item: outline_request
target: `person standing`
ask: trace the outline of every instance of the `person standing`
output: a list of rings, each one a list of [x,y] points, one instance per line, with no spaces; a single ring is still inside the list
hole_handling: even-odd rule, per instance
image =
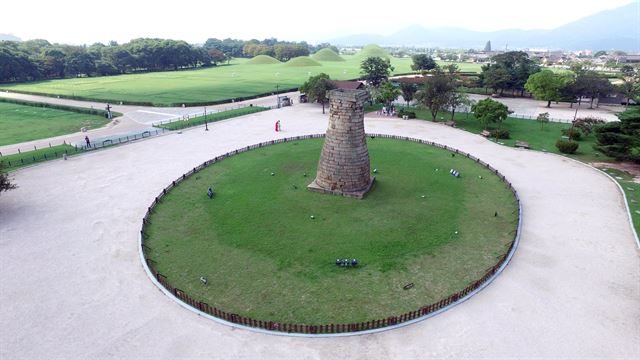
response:
[[[91,144],[89,139],[88,136],[85,136],[86,148],[91,148]]]

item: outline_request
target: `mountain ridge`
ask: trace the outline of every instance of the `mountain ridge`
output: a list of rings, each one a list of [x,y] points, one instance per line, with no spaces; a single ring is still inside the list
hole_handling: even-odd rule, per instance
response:
[[[376,43],[385,46],[408,46],[454,48],[483,48],[486,41],[491,41],[494,46],[494,50],[502,49],[539,48],[574,50],[590,49],[595,50],[621,50],[635,52],[640,52],[640,3],[631,3],[620,7],[600,12],[549,30],[533,30],[509,29],[487,32],[477,31],[454,27],[427,28],[423,26],[414,24],[387,36],[376,34],[355,34],[328,40],[332,44],[347,46],[360,46],[372,43]]]

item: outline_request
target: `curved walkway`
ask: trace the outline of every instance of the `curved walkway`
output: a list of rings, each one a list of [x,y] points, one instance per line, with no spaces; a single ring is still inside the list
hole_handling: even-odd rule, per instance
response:
[[[147,278],[138,257],[137,234],[147,205],[168,182],[207,159],[233,149],[271,139],[325,131],[327,122],[316,106],[297,106],[290,108],[256,114],[212,124],[208,133],[198,128],[64,160],[58,160],[15,172],[15,180],[21,187],[0,197],[0,358],[286,358],[506,358],[638,358],[640,354],[640,258],[626,216],[623,200],[615,184],[604,175],[579,163],[557,156],[499,146],[478,136],[433,123],[392,119],[367,119],[366,131],[418,137],[450,145],[489,161],[512,181],[523,202],[523,231],[520,246],[507,269],[492,284],[470,300],[438,316],[410,326],[378,334],[334,339],[309,339],[265,335],[224,326],[191,313],[164,296]],[[274,120],[282,120],[284,133],[273,133]]]

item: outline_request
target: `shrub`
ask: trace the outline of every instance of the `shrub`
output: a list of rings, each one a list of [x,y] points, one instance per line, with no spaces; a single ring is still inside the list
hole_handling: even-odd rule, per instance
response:
[[[576,119],[573,123],[575,127],[579,129],[583,132],[585,136],[588,136],[592,131],[596,125],[604,124],[605,122],[604,120],[596,118],[587,117],[585,118],[580,118]]]
[[[505,129],[496,129],[490,131],[490,137],[492,138],[505,139],[509,139],[510,137],[509,131]]]
[[[582,133],[576,128],[570,128],[566,129],[561,129],[563,135],[568,136],[569,140],[580,141],[582,138]]]
[[[398,117],[401,118],[406,115],[409,119],[415,119],[416,117],[416,113],[413,111],[404,109],[400,109],[398,112]]]
[[[561,153],[570,154],[571,154],[575,153],[579,146],[579,143],[569,140],[560,139],[556,142],[556,146]]]

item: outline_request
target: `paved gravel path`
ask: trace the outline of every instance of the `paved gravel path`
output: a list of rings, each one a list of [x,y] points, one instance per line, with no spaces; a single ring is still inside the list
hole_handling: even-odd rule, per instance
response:
[[[452,128],[423,121],[384,119],[366,119],[366,131],[419,137],[456,147],[486,160],[506,175],[518,190],[524,206],[523,231],[520,247],[504,273],[478,295],[449,311],[428,320],[393,331],[371,335],[332,339],[310,339],[268,335],[230,328],[199,317],[172,302],[152,285],[139,262],[137,237],[141,218],[155,195],[172,180],[202,161],[236,148],[274,138],[324,132],[328,120],[315,105],[294,106],[211,124],[209,133],[200,128],[156,138],[19,170],[14,177],[20,187],[0,197],[0,359],[32,358],[146,358],[163,359],[186,358],[363,359],[382,358],[621,358],[636,359],[640,357],[640,257],[625,212],[624,202],[614,182],[588,166],[557,156],[499,146],[481,137]],[[281,120],[285,132],[273,133],[274,121]]]

